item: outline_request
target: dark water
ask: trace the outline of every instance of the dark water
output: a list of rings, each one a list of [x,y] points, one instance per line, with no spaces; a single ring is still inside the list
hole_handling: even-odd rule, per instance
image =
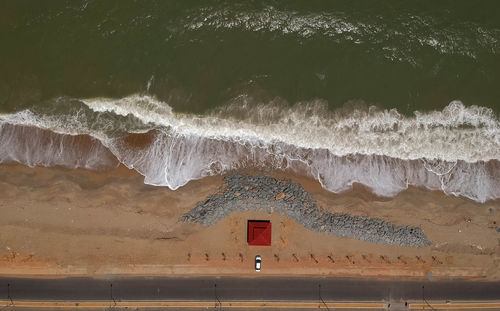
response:
[[[479,105],[500,110],[500,2],[496,1],[137,1],[3,1],[0,5],[1,56],[0,75],[1,82],[0,101],[2,110],[14,110],[60,95],[79,97],[121,97],[146,90],[148,81],[154,76],[149,91],[179,110],[200,112],[223,103],[240,92],[256,92],[265,98],[280,96],[291,103],[318,98],[326,100],[331,107],[341,106],[347,101],[355,99],[408,113],[418,110],[441,109],[454,99],[459,99],[468,105]]]
[[[318,179],[329,191],[341,192],[356,182],[364,183],[379,195],[394,195],[411,184],[483,201],[500,197],[500,1],[308,1],[0,1],[0,140],[0,162],[17,162],[28,165],[80,167],[100,169],[122,163],[144,175],[147,183],[177,188],[192,179],[245,167],[287,168]]]

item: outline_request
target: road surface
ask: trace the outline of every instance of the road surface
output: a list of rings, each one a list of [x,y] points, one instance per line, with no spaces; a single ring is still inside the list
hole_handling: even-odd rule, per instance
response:
[[[210,277],[185,278],[147,277],[114,277],[97,279],[87,278],[33,279],[0,277],[0,299],[12,298],[13,301],[32,300],[40,301],[47,300],[73,301],[100,300],[142,300],[146,301],[165,300],[190,301],[252,301],[318,301],[320,295],[324,301],[393,301],[422,300],[423,294],[426,300],[483,300],[500,300],[500,282],[490,282],[455,280],[439,281],[386,281],[366,279],[331,278],[315,278],[265,277],[247,278],[225,277],[218,278]]]

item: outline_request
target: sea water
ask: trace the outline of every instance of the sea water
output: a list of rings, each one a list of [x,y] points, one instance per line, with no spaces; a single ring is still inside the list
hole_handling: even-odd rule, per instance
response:
[[[145,176],[145,183],[177,189],[194,179],[244,168],[286,169],[317,179],[326,190],[337,193],[349,189],[353,183],[362,183],[379,196],[393,196],[411,185],[466,197],[480,202],[500,198],[500,34],[499,3],[495,1],[418,1],[153,1],[146,3],[131,1],[110,2],[98,1],[4,1],[0,7],[0,163],[16,162],[29,166],[59,166],[104,170],[123,164]]]

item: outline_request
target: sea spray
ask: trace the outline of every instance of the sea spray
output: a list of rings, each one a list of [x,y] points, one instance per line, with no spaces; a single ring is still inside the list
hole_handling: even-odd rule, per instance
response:
[[[146,183],[176,189],[192,180],[237,169],[250,168],[287,169],[317,179],[326,190],[338,193],[350,188],[353,183],[361,183],[372,189],[376,195],[393,196],[410,185],[443,191],[448,194],[464,196],[480,202],[500,198],[500,121],[490,109],[476,106],[467,107],[458,101],[452,102],[441,111],[415,112],[413,116],[404,116],[394,109],[384,110],[373,107],[351,107],[330,111],[324,102],[319,100],[288,105],[278,98],[268,103],[257,103],[245,95],[238,96],[228,104],[205,115],[176,114],[168,104],[149,96],[134,95],[119,99],[80,99],[60,98],[53,100],[53,107],[44,111],[27,110],[0,116],[0,161],[4,163],[13,161],[28,165],[80,167],[99,169],[116,166],[118,161],[144,175]],[[68,112],[61,114],[59,104],[65,107],[68,100],[76,102]],[[137,138],[131,143],[132,134]]]

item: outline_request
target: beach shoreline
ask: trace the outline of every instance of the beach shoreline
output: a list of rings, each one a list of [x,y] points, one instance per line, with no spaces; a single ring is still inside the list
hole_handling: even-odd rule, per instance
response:
[[[438,191],[432,191],[411,187],[392,198],[377,197],[361,185],[355,184],[351,190],[336,194],[325,191],[317,181],[284,171],[267,172],[247,170],[244,173],[298,183],[325,212],[377,218],[399,226],[407,225],[421,228],[432,244],[424,247],[411,247],[378,244],[312,231],[280,213],[257,210],[234,212],[211,226],[181,222],[180,218],[223,186],[225,181],[220,175],[193,181],[176,190],[144,184],[142,176],[122,166],[112,170],[100,172],[77,169],[29,167],[18,165],[0,165],[0,275],[40,277],[127,275],[156,276],[233,275],[254,277],[253,259],[256,254],[263,256],[263,269],[259,275],[270,275],[393,278],[463,278],[490,280],[500,280],[500,233],[496,232],[500,219],[500,200],[478,203],[467,199],[448,196]],[[272,243],[270,247],[246,245],[246,223],[247,219],[267,219],[273,223]]]

